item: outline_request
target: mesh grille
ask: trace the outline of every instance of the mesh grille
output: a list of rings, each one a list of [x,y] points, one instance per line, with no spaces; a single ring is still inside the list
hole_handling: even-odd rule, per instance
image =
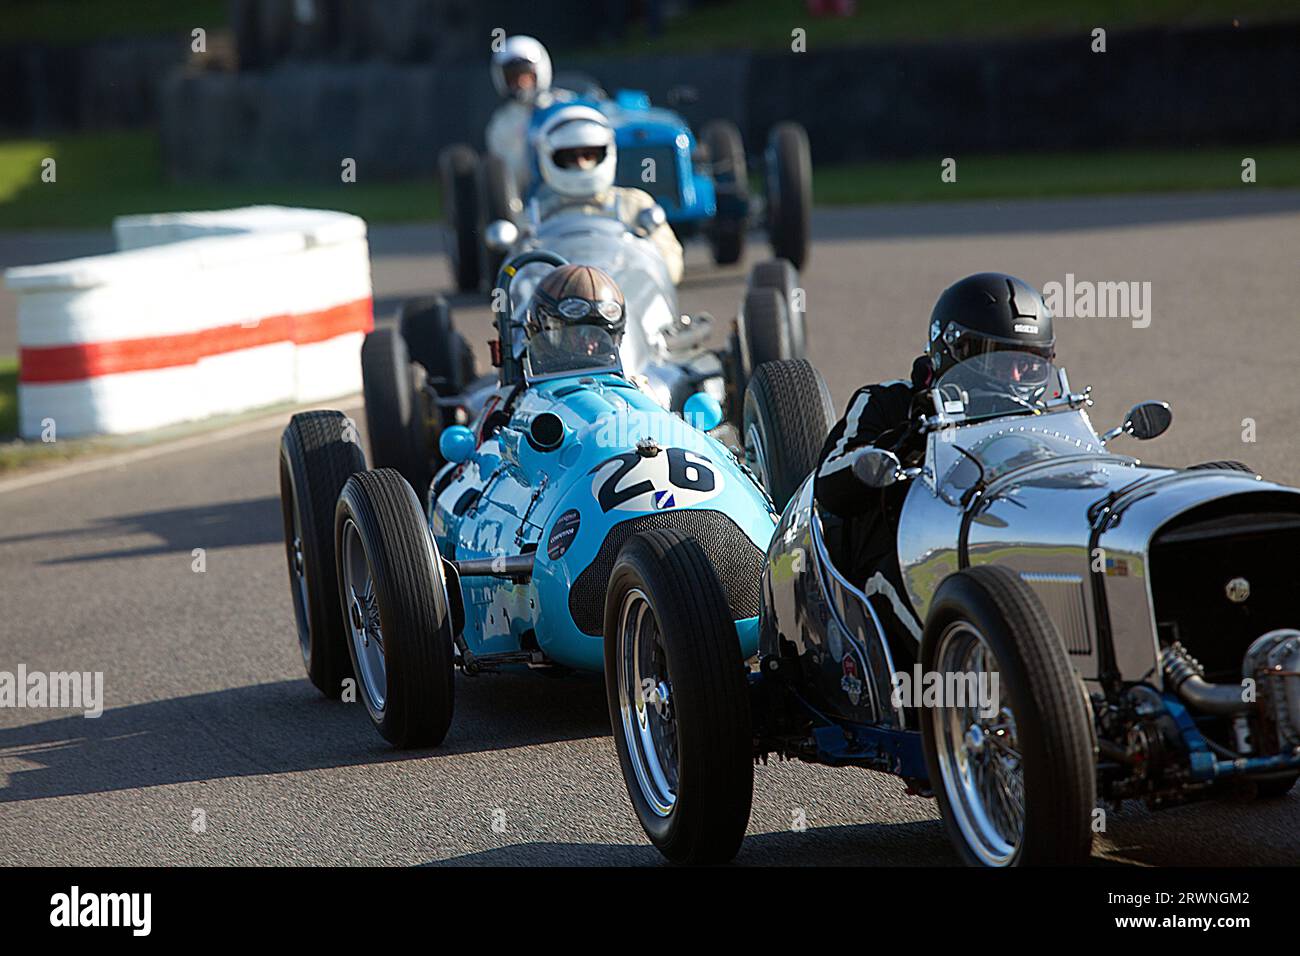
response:
[[[603,633],[605,598],[610,576],[619,552],[628,539],[637,533],[672,528],[695,538],[713,561],[726,594],[733,617],[739,619],[756,616],[759,612],[764,554],[740,528],[724,513],[708,510],[683,509],[640,516],[620,523],[611,528],[593,562],[577,576],[569,593],[569,610],[577,626],[586,634],[597,636]]]

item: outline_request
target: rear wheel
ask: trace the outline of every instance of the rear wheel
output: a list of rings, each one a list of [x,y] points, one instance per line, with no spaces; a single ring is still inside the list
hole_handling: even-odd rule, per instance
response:
[[[336,508],[337,592],[345,611],[348,633],[347,645],[367,712],[383,737],[398,748],[436,746],[444,739],[452,717],[454,693],[452,617],[440,558],[412,489],[396,471],[385,469],[354,474],[345,484]]]
[[[670,861],[687,863],[724,862],[736,854],[747,828],[753,788],[753,747],[747,683],[736,631],[717,571],[698,542],[672,529],[635,535],[623,547],[611,575],[605,610],[605,675],[613,733],[629,796],[647,836]]]
[[[758,476],[779,511],[783,511],[801,484],[817,466],[822,446],[835,418],[829,392],[822,377],[810,363],[803,359],[768,363],[758,366],[749,383],[744,405],[743,438],[747,463]]]
[[[778,289],[756,288],[747,292],[739,319],[742,354],[742,363],[747,380],[758,366],[766,362],[792,358],[790,339],[790,323],[785,301]]]
[[[1187,470],[1220,470],[1235,471],[1252,474],[1258,474],[1255,470],[1242,462],[1233,460],[1216,460],[1196,464],[1189,466]]]
[[[472,148],[464,144],[455,144],[444,149],[439,157],[439,164],[444,218],[451,233],[449,248],[452,269],[459,291],[477,291],[480,272],[479,247],[479,214],[477,177],[478,157]]]
[[[810,149],[806,131],[797,123],[785,122],[776,125],[770,133],[766,155],[767,208],[768,230],[774,257],[787,259],[798,269],[802,269],[808,260],[812,198]]]
[[[495,155],[485,155],[479,165],[479,204],[480,216],[478,234],[480,238],[486,235],[486,226],[497,220],[515,221],[522,209],[516,181],[503,158]],[[506,253],[492,251],[484,247],[480,252],[483,274],[483,288],[492,288]]]
[[[948,576],[938,589],[927,620],[921,647],[923,672],[952,677],[972,675],[994,696],[982,702],[946,700],[920,714],[928,774],[951,839],[965,863],[986,866],[1081,864],[1089,858],[1092,839],[1090,815],[1096,804],[1095,766],[1091,745],[1091,720],[1059,634],[1034,592],[1014,573],[1003,567],[983,564]]]
[[[437,447],[440,424],[435,409],[430,408],[424,384],[424,369],[410,361],[403,336],[391,328],[381,328],[367,335],[363,341],[361,356],[365,410],[373,466],[394,468],[406,478],[422,501],[433,474],[441,463]]]
[[[799,288],[799,273],[789,261],[782,259],[772,259],[757,263],[751,270],[748,288],[773,288],[780,293],[786,304],[790,326],[790,345],[792,358],[806,358],[806,304]]]
[[[343,680],[353,675],[346,644],[346,631],[335,582],[334,509],[341,490],[352,473],[366,469],[354,424],[339,411],[313,411],[294,415],[282,435],[279,456],[280,491],[287,561],[300,649],[310,681],[325,695],[334,699],[341,695]]]
[[[701,132],[701,138],[710,156],[717,203],[717,214],[706,230],[715,263],[724,265],[738,262],[743,257],[749,201],[748,172],[742,137],[738,128],[734,123],[724,120],[714,120],[705,125]]]
[[[472,351],[463,337],[455,331],[449,305],[443,296],[430,296],[405,300],[400,307],[398,324],[410,358],[421,365],[427,372],[429,385],[441,396],[453,396],[462,393],[476,376]]]

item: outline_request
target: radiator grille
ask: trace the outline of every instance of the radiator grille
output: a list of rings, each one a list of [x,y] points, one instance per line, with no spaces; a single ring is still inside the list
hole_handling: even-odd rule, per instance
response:
[[[683,509],[644,515],[619,523],[611,528],[592,563],[577,576],[569,593],[569,610],[576,624],[583,633],[595,636],[603,633],[605,598],[610,576],[619,552],[628,539],[641,532],[672,528],[695,538],[714,562],[726,594],[733,618],[740,619],[758,615],[761,601],[761,577],[765,559],[764,552],[754,545],[750,537],[725,514],[713,510]]]
[[[1036,592],[1049,616],[1056,625],[1069,654],[1088,656],[1093,652],[1084,593],[1084,582],[1082,576],[1068,573],[1022,572],[1020,576]]]

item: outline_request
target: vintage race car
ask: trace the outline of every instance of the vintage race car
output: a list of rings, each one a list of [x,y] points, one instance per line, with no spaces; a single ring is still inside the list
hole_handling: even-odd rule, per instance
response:
[[[698,140],[685,119],[673,110],[652,106],[645,92],[619,89],[612,98],[593,85],[576,97],[561,98],[553,108],[584,104],[605,113],[614,129],[618,156],[615,184],[649,191],[681,240],[700,234],[708,239],[715,262],[730,265],[743,257],[747,232],[753,226],[762,226],[769,236],[774,256],[802,269],[809,254],[811,206],[811,161],[807,133],[798,123],[784,122],[772,127],[759,165],[763,173],[764,196],[751,196],[748,174],[750,163],[738,127],[730,121],[714,120],[705,125]],[[500,253],[485,243],[487,226],[497,220],[517,220],[525,207],[518,184],[500,157],[478,154],[466,144],[448,146],[439,156],[443,208],[451,236],[449,251],[460,291],[489,288],[500,262]],[[549,113],[542,109],[534,118],[532,129],[538,129]],[[647,161],[653,162],[654,176],[647,177]]]
[[[443,740],[451,717],[455,666],[471,675],[507,666],[598,671],[603,667],[606,586],[613,566],[627,542],[674,531],[699,542],[731,584],[716,612],[729,620],[735,653],[747,657],[757,648],[758,574],[777,516],[769,499],[740,460],[706,432],[722,417],[718,404],[701,392],[686,408],[689,425],[628,379],[609,334],[588,325],[564,331],[574,341],[522,341],[512,308],[496,316],[501,363],[498,381],[469,425],[449,425],[439,436],[445,464],[433,480],[424,507],[407,481],[392,469],[367,470],[351,424],[339,411],[296,414],[282,437],[280,471],[288,563],[303,656],[310,678],[324,693],[335,697],[351,675],[380,734],[397,746],[432,746]],[[564,264],[552,253],[530,252],[509,259],[501,282],[531,266]]]
[[[654,243],[614,218],[574,211],[527,224],[522,234],[512,222],[500,220],[489,230],[493,248],[512,256],[544,249],[571,261],[601,267],[615,279],[626,298],[628,323],[620,348],[623,372],[664,407],[679,414],[690,397],[703,389],[723,404],[726,419],[738,427],[748,372],[762,362],[803,356],[806,321],[796,270],[785,260],[768,260],[754,265],[740,310],[726,344],[717,350],[708,346],[714,321],[707,313],[683,314],[665,264]],[[437,296],[410,300],[402,305],[397,331],[381,327],[366,337],[361,357],[373,465],[399,469],[422,497],[434,472],[444,463],[437,440],[441,427],[473,419],[499,384],[496,373],[478,377],[469,344],[455,329],[448,302]],[[549,265],[535,262],[512,280],[509,307],[524,303]]]
[[[634,568],[615,567],[611,594],[639,592],[663,669],[632,671],[625,664],[637,637],[622,621],[607,627],[607,676],[616,741],[633,803],[651,839],[673,860],[725,860],[737,850],[744,835],[756,759],[770,756],[878,770],[905,778],[911,792],[936,796],[951,839],[966,863],[990,866],[1083,862],[1090,854],[1098,804],[1139,797],[1155,808],[1232,791],[1273,798],[1290,791],[1300,774],[1300,619],[1294,600],[1300,573],[1300,491],[1263,480],[1240,464],[1220,461],[1182,469],[1149,464],[1107,448],[1121,434],[1145,440],[1163,433],[1172,419],[1167,405],[1149,401],[1134,407],[1123,425],[1098,436],[1086,415],[1090,392],[1072,393],[1063,370],[1051,368],[1038,388],[1003,386],[971,359],[948,371],[931,390],[932,413],[915,421],[924,459],[901,464],[890,450],[864,449],[853,466],[866,494],[880,498],[896,547],[864,575],[849,577],[842,523],[816,505],[810,476],[818,452],[797,430],[829,411],[819,379],[805,362],[760,367],[745,406],[749,452],[778,501],[789,495],[763,571],[759,656],[748,673],[716,619],[696,615]],[[668,563],[705,560],[688,541]],[[701,605],[716,600],[718,582],[701,584]],[[637,693],[634,679],[664,690],[648,697]],[[901,588],[888,586],[894,560]],[[794,419],[790,408],[821,409]]]

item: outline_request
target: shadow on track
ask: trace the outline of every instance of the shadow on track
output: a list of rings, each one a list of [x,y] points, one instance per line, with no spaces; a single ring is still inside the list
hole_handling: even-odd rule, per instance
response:
[[[45,539],[88,540],[134,535],[149,535],[162,541],[136,547],[86,553],[48,560],[44,564],[55,565],[146,556],[191,551],[198,543],[209,550],[267,544],[280,544],[283,539],[281,510],[279,497],[269,497],[129,514],[100,519],[83,528],[4,537],[0,537],[0,545]]]
[[[743,866],[872,866],[949,866],[959,864],[939,820],[920,822],[814,827],[801,832],[750,833],[732,865]],[[564,843],[523,843],[425,864],[440,867],[477,866],[671,866],[650,844]]]
[[[598,676],[568,676],[549,679],[522,672],[456,679],[456,713],[446,742],[434,750],[399,752],[390,748],[374,730],[361,704],[327,701],[305,680],[279,681],[111,709],[95,720],[78,714],[0,730],[0,803],[141,788],[175,783],[399,761],[428,759],[609,735],[603,683]]]

